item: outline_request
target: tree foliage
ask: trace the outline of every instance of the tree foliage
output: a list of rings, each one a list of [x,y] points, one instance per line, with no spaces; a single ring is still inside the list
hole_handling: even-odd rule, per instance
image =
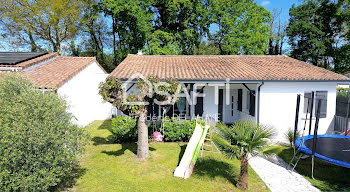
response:
[[[269,25],[268,25],[270,14],[264,7],[257,5],[253,0],[216,0],[210,2],[209,6],[211,22],[219,27],[215,33],[209,35],[209,37],[218,47],[222,55],[240,54],[255,55],[263,54],[266,52],[269,33]]]
[[[298,6],[293,5],[290,11],[290,17],[289,24],[287,28],[287,34],[289,38],[289,42],[292,47],[291,56],[297,59],[309,62],[317,66],[321,66],[325,68],[330,68],[331,60],[336,57],[337,39],[339,37],[342,30],[341,5],[340,0],[339,2],[328,0],[306,0],[304,3]]]
[[[22,77],[15,75],[2,75],[0,79],[0,180],[0,191],[47,191],[49,187],[57,185],[77,164],[77,156],[82,150],[85,139],[85,135],[82,129],[76,126],[71,123],[71,116],[66,114],[66,105],[63,99],[60,99],[54,92],[42,92],[33,87],[32,84]]]
[[[74,38],[78,31],[83,19],[82,13],[85,5],[83,0],[49,0],[45,1],[37,0],[5,0],[0,2],[0,9],[2,24],[13,34],[25,42],[30,43],[32,51],[37,51],[46,47],[41,47],[37,41],[44,41],[44,43],[50,43],[51,45],[50,49],[56,52],[60,52],[61,43],[66,40]]]
[[[118,0],[101,0],[100,4],[100,8],[107,16],[111,17],[112,21],[113,51],[114,59],[114,63],[116,64],[123,60],[128,54],[135,54],[144,47],[152,26],[153,13],[148,9],[149,3],[148,1],[140,1]]]
[[[148,77],[146,80],[141,79],[136,83],[137,93],[133,93],[127,92],[127,89],[120,80],[112,78],[108,78],[104,83],[100,85],[99,93],[103,98],[106,101],[112,104],[126,115],[138,118],[138,144],[137,157],[140,159],[145,159],[149,157],[148,138],[148,129],[146,123],[147,109],[147,105],[153,104],[155,101],[164,102],[162,103],[157,103],[160,105],[172,105],[176,102],[179,91],[179,83],[170,79],[162,80],[156,77]]]

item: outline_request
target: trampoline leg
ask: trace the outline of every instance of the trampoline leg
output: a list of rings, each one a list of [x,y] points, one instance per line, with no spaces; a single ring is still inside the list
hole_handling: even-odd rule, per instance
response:
[[[314,156],[312,156],[312,179],[314,179]]]

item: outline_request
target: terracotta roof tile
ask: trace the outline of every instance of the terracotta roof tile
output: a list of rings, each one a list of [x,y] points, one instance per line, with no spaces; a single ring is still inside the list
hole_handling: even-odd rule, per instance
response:
[[[41,88],[58,88],[85,68],[93,62],[96,62],[96,59],[93,57],[66,57],[58,56],[52,61],[41,66],[35,68],[29,71],[21,72],[23,74],[27,77],[34,82],[35,85]]]
[[[285,56],[245,56],[241,55],[233,56],[162,56],[130,55],[120,63],[116,69],[110,75],[111,78],[127,79],[136,73],[140,73],[146,76],[156,76],[160,78],[171,78],[179,80],[223,80],[227,79],[234,80],[316,80],[325,81],[329,80],[340,81],[350,81],[350,79],[344,76],[322,68]]]

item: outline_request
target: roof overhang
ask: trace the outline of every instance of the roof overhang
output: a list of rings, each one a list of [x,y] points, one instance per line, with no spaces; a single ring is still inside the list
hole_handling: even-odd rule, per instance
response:
[[[297,82],[306,83],[315,82],[326,83],[330,82],[335,83],[345,83],[349,84],[350,82],[350,80],[243,80],[245,79],[238,80],[240,79],[234,80],[227,80],[223,79],[221,80],[201,79],[195,80],[191,79],[185,80],[187,79],[178,79],[180,80],[174,79],[175,80],[179,82],[186,83],[199,83],[197,82],[204,83],[252,83],[271,82],[292,82],[296,83]],[[118,80],[125,82],[129,80],[130,79],[123,78]],[[135,79],[131,81],[128,82],[137,82],[138,80],[139,79]]]

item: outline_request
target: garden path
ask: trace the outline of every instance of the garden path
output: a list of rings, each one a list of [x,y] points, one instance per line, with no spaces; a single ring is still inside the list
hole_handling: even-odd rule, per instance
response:
[[[302,176],[295,171],[291,172],[289,170],[288,164],[279,157],[275,155],[275,156],[267,158],[259,157],[260,156],[250,158],[249,164],[265,183],[272,192],[302,192],[306,191],[315,192],[319,192],[320,190],[316,188],[307,180]]]

